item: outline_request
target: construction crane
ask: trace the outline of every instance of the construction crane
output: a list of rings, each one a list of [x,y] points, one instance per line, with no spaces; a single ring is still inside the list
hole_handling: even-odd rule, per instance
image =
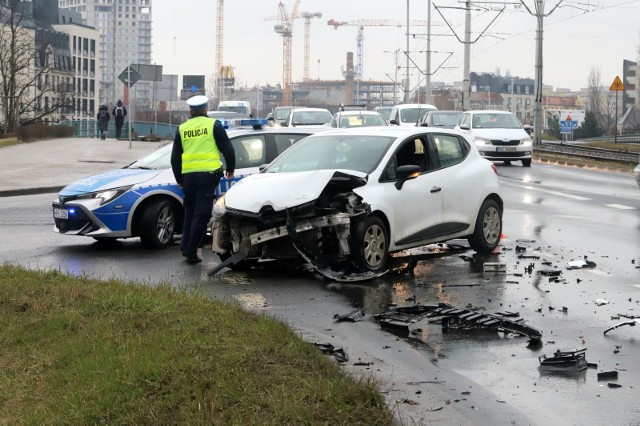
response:
[[[221,100],[220,96],[221,92],[220,88],[221,82],[223,51],[223,30],[224,0],[217,0],[216,30],[215,71],[214,97],[217,101]]]
[[[294,20],[293,17],[297,15],[297,11],[299,6],[300,0],[296,0],[291,14],[287,13],[284,3],[280,2],[279,5],[279,17],[278,24],[274,26],[274,31],[283,37],[283,105],[292,105],[293,103],[291,73],[291,60],[292,32]]]
[[[307,83],[310,79],[309,74],[310,50],[310,27],[311,19],[315,17],[322,18],[322,13],[318,12],[304,12],[299,16],[305,19],[304,44],[304,68],[303,81]]]
[[[327,21],[328,26],[332,26],[336,29],[341,26],[358,26],[357,43],[357,63],[355,69],[355,79],[359,81],[363,78],[363,31],[365,26],[389,26],[402,27],[406,25],[407,21],[382,20],[364,19],[353,21],[338,21],[331,19]],[[409,24],[413,26],[427,26],[429,21],[414,20],[410,20]]]

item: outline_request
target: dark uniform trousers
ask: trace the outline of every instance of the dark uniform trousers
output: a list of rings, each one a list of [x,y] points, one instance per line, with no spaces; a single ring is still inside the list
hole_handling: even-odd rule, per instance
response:
[[[215,190],[219,182],[220,174],[219,172],[196,172],[183,174],[185,196],[183,203],[185,210],[184,227],[180,246],[182,253],[186,256],[195,255],[205,235],[207,225],[212,216],[212,211],[215,198]]]

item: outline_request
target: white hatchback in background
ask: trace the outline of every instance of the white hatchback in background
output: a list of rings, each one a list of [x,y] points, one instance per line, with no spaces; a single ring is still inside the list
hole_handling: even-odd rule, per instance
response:
[[[391,111],[389,119],[389,125],[408,126],[417,126],[424,116],[430,111],[434,111],[438,109],[434,105],[426,104],[400,104],[394,106]]]
[[[521,161],[523,166],[530,167],[532,159],[532,139],[515,115],[511,112],[498,110],[478,110],[476,111],[466,111],[461,117],[455,129],[465,132],[471,136],[482,157],[492,161],[503,161],[507,163],[514,161]]]

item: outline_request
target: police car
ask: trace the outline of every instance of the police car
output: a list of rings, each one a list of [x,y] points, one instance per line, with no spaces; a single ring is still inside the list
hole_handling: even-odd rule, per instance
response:
[[[175,180],[170,163],[172,143],[169,143],[143,158],[123,168],[83,178],[64,187],[53,202],[54,232],[62,234],[88,236],[100,241],[108,241],[120,238],[140,237],[142,244],[151,248],[164,248],[172,242],[174,235],[181,233],[184,213],[182,205],[184,193]],[[258,172],[261,166],[269,163],[285,150],[299,140],[324,128],[279,128],[265,127],[268,120],[252,119],[233,123],[223,122],[235,150],[236,165],[234,178],[229,181],[222,179],[216,192],[218,196],[224,193],[236,182],[246,176]]]

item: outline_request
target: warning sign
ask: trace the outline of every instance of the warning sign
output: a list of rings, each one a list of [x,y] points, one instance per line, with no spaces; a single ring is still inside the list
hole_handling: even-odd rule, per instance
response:
[[[620,76],[616,76],[612,84],[611,85],[609,90],[612,91],[624,91],[624,85],[619,77]]]

